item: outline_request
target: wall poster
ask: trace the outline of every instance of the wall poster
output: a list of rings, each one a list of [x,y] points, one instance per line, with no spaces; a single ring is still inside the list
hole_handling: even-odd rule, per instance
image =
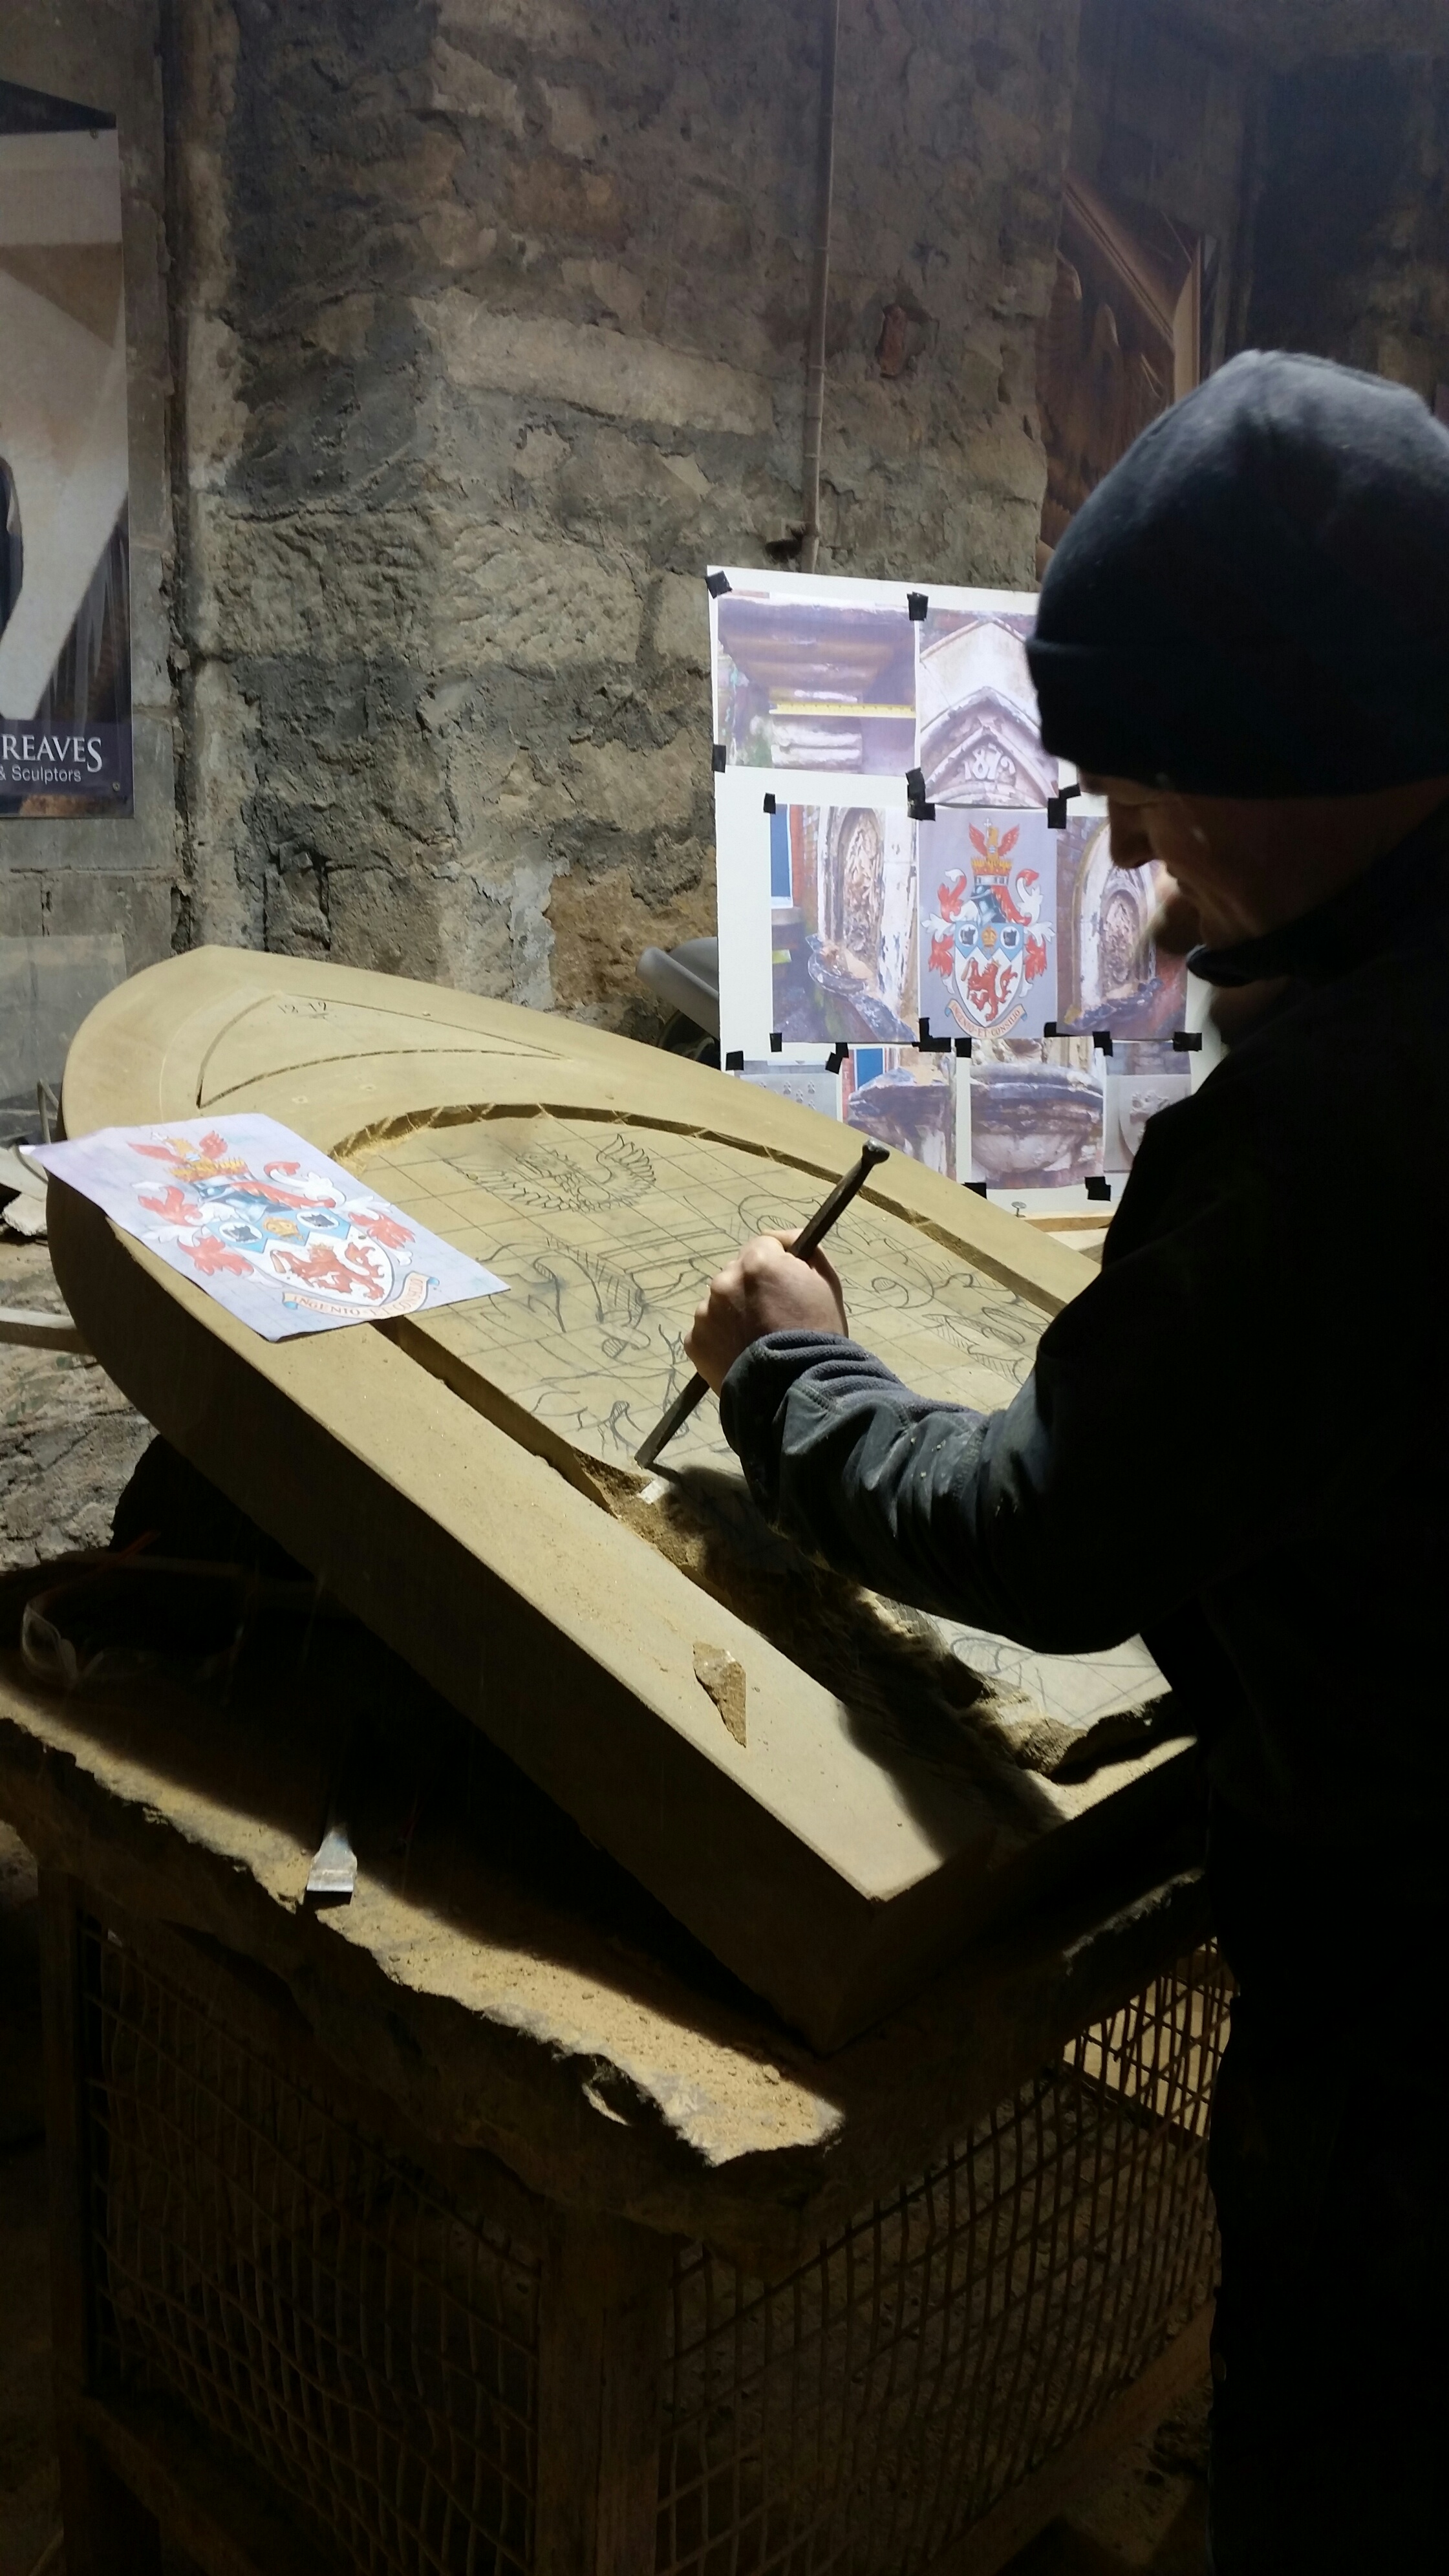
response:
[[[1173,1043],[1188,1032],[1188,982],[1180,963],[1157,955],[1149,934],[1158,893],[1153,870],[1114,867],[1104,811],[1042,746],[1025,648],[1035,617],[1035,596],[717,567],[710,574],[722,1061],[1028,1213],[1082,1207],[1121,1188],[1148,1118],[1186,1094],[1211,1057]]]
[[[83,104],[0,81],[0,817],[57,819],[132,812],[126,356],[118,138],[114,119]]]

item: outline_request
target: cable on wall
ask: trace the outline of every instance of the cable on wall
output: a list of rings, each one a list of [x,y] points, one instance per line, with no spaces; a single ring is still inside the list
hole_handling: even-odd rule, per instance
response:
[[[815,255],[807,349],[802,481],[803,522],[800,560],[802,571],[813,572],[818,567],[820,494],[835,134],[836,80],[840,0],[823,0],[821,90],[816,193]]]

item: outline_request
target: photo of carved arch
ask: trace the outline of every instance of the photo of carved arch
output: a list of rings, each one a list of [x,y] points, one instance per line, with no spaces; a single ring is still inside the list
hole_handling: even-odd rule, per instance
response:
[[[1171,1046],[1171,1033],[1184,1027],[1186,975],[1182,961],[1159,953],[1149,933],[1159,897],[1154,869],[1121,870],[1112,863],[1109,825],[1103,818],[1072,822],[1058,838],[1057,889],[1057,1020],[1062,1029],[1107,1030],[1116,1038],[1157,1043],[1164,1069],[1183,1069]]]
[[[903,776],[913,764],[915,739],[915,630],[907,612],[905,590],[882,584],[880,606],[840,598],[833,585],[821,581],[817,598],[733,588],[720,597],[716,613],[716,738],[730,765]]]
[[[919,627],[917,680],[918,758],[928,798],[1018,808],[1043,807],[1058,788],[1058,763],[1043,750],[1024,643],[1035,623],[1034,611],[940,606],[933,601]]]
[[[132,793],[126,355],[118,139],[114,120],[85,105],[0,81],[0,814],[27,819],[130,813]]]
[[[917,1036],[916,887],[915,828],[904,814],[860,806],[790,805],[775,814],[773,839],[780,848],[772,907],[774,1027],[791,1042],[909,1043]]]

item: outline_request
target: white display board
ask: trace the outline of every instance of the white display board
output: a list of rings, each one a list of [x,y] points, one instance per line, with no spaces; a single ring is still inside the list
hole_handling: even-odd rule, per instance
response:
[[[1114,867],[1104,811],[1042,746],[1024,643],[1035,621],[1036,595],[711,567],[709,583],[723,1062],[746,1077],[789,1092],[1025,1213],[1090,1206],[1121,1187],[1148,1117],[1188,1092],[1207,1059],[1181,1040],[1201,1021],[1180,963],[1158,955],[1148,932],[1159,894],[1153,870]]]

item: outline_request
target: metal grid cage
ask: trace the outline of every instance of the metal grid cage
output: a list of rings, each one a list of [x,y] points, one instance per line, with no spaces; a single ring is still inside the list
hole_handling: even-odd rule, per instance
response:
[[[1227,1979],[1214,1953],[1204,1951],[1077,2039],[1063,2056],[932,2166],[843,2230],[789,2277],[766,2286],[697,2244],[677,2257],[666,2360],[658,2576],[915,2576],[1098,2417],[1160,2353],[1211,2293],[1216,2241],[1204,2161],[1210,2088],[1226,2035]]]
[[[136,2390],[169,2392],[254,2461],[305,2511],[342,2563],[373,2576],[520,2576],[531,2567],[540,2259],[484,2216],[457,2208],[419,2168],[370,2137],[311,2086],[279,2068],[224,2019],[225,1978],[205,2000],[91,1921],[82,1931],[83,2036],[93,2210],[96,2369]]]
[[[1216,2245],[1204,2163],[1209,2096],[1226,2029],[1228,1983],[1207,1950],[1158,1979],[921,2173],[859,2216],[787,2277],[766,2284],[701,2244],[677,2246],[660,2358],[659,2576],[916,2576],[1108,2409],[1209,2297]],[[529,2576],[535,2562],[541,2255],[362,2128],[309,2074],[287,2071],[228,2003],[230,1972],[199,1968],[195,1989],[132,1938],[82,1925],[82,1998],[98,2379],[171,2395],[260,2466],[342,2564],[375,2576]]]

